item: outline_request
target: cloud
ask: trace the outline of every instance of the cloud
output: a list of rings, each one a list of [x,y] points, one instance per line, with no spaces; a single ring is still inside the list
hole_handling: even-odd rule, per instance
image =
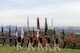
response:
[[[25,2],[27,0],[9,0],[7,1],[14,2]]]
[[[21,8],[20,10],[19,8],[15,8],[15,9],[9,9],[9,10],[5,10],[0,12],[0,24],[7,24],[8,25],[8,24],[19,25],[20,26],[20,25],[23,25],[26,24],[26,21],[28,16],[30,18],[30,22],[31,24],[29,25],[34,26],[35,25],[36,26],[36,19],[37,17],[40,17],[41,20],[40,22],[41,22],[41,26],[44,26],[44,19],[46,17],[48,18],[48,24],[49,24],[49,26],[51,26],[50,22],[51,23],[51,19],[53,19],[54,23],[55,26],[67,26],[68,25],[70,26],[70,25],[73,25],[73,26],[78,26],[80,21],[79,20],[80,20],[80,1],[76,1],[76,2],[73,1],[73,2],[66,2],[66,3],[61,4],[59,3],[59,4],[55,4],[54,6],[53,4],[50,4],[46,6],[43,5],[44,6],[36,7],[36,8],[30,8],[30,9],[29,8],[28,9],[25,7],[25,8]],[[14,1],[18,2],[19,0],[17,0],[17,1],[15,0]],[[23,0],[20,0],[21,3]],[[13,0],[10,0],[13,1]],[[64,5],[63,5],[64,4]],[[33,24],[32,24],[33,23]]]

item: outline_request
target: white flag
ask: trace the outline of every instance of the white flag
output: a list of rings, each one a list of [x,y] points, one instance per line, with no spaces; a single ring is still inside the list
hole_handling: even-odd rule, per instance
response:
[[[24,36],[24,31],[22,26],[21,31],[21,37],[23,40]]]
[[[16,37],[18,37],[18,32],[16,30]]]
[[[37,38],[38,38],[40,34],[39,35],[40,30],[38,28],[37,31]]]
[[[18,37],[17,26],[16,28],[16,37]]]

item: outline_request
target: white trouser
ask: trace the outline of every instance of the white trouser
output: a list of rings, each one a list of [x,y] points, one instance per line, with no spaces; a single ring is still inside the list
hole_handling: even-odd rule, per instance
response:
[[[22,43],[17,42],[17,50],[22,49],[21,44]]]
[[[60,52],[62,50],[59,48],[59,44],[54,44],[54,50],[55,52],[57,48]]]
[[[33,51],[34,49],[31,43],[29,43],[28,46],[28,50],[32,49]]]
[[[52,50],[50,46],[50,44],[46,43],[46,51],[49,49],[51,52]]]
[[[40,47],[43,52],[44,50],[41,43],[38,43],[38,52],[40,49]]]

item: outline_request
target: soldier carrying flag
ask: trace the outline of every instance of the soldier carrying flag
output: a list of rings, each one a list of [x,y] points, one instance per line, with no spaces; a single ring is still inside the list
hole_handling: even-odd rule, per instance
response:
[[[42,37],[40,35],[40,25],[39,18],[37,18],[37,34],[38,46],[38,52],[40,49],[40,47],[43,52],[44,50],[42,46]]]
[[[75,41],[74,36],[74,32],[72,31],[71,41],[72,43],[72,49],[76,48],[75,47]]]
[[[21,42],[21,37],[19,33],[18,35],[17,25],[16,28],[16,32],[15,43],[15,47],[17,44],[17,50],[18,50],[22,49],[21,44],[22,40]]]
[[[57,35],[54,27],[54,50],[55,52],[57,48],[60,52],[62,50],[60,49],[59,46],[58,34]]]
[[[17,43],[17,38],[18,36],[17,27],[16,25],[15,34],[15,43],[14,43],[16,47]]]
[[[28,42],[29,42],[28,46],[28,50],[32,49],[34,52],[34,49],[32,45],[33,43],[33,38],[31,36],[29,26],[29,19],[28,17],[27,24],[27,30]]]
[[[45,18],[45,32],[46,44],[46,51],[47,51],[49,47],[50,51],[52,51],[51,47],[50,46],[50,35],[48,35],[48,27],[47,22],[47,18]]]
[[[35,37],[35,31],[33,26],[33,30],[32,33],[34,44],[33,42],[33,47],[35,47],[37,43],[37,41]]]
[[[3,26],[2,27],[2,44],[4,47],[5,43],[5,38]]]
[[[63,45],[63,49],[64,49],[66,45],[65,34],[64,30],[63,28],[62,35]]]
[[[22,42],[21,43],[21,48],[23,46],[24,40],[24,31],[22,26],[21,31],[21,38]]]
[[[20,34],[18,34],[17,41],[17,50],[18,50],[22,49],[21,44],[22,40],[21,42],[21,38]]]
[[[9,25],[9,43],[11,47],[12,45],[12,40],[11,33],[11,29]]]
[[[54,27],[54,29],[53,34],[55,39],[56,36],[56,32]]]
[[[56,45],[55,41],[56,37],[56,34],[55,27],[53,32],[54,38],[54,51],[56,51]]]

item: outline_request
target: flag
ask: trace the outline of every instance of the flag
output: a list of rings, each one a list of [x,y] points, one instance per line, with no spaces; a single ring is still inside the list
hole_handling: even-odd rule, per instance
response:
[[[54,29],[53,34],[55,39],[56,36],[56,32],[54,27]]]
[[[30,32],[29,25],[29,18],[27,18],[27,36],[30,36]]]
[[[64,37],[65,35],[64,30],[63,28],[62,35],[62,39],[64,42]]]
[[[72,31],[72,38],[74,38],[74,31]]]
[[[33,37],[35,33],[34,28],[33,26],[32,37]]]
[[[16,37],[18,37],[18,36],[17,25],[16,28]]]
[[[37,39],[39,37],[40,33],[40,27],[39,18],[37,18]]]
[[[48,35],[48,27],[47,22],[47,18],[45,18],[45,35]]]
[[[74,35],[74,31],[72,31],[71,40],[72,44],[73,43],[75,42]]]
[[[40,28],[39,17],[38,19],[37,17],[37,29],[41,29]]]
[[[11,29],[9,25],[9,37],[11,37]]]
[[[23,40],[24,36],[24,31],[22,26],[21,31],[21,37]]]
[[[3,25],[2,28],[2,36],[4,36],[3,33]]]

